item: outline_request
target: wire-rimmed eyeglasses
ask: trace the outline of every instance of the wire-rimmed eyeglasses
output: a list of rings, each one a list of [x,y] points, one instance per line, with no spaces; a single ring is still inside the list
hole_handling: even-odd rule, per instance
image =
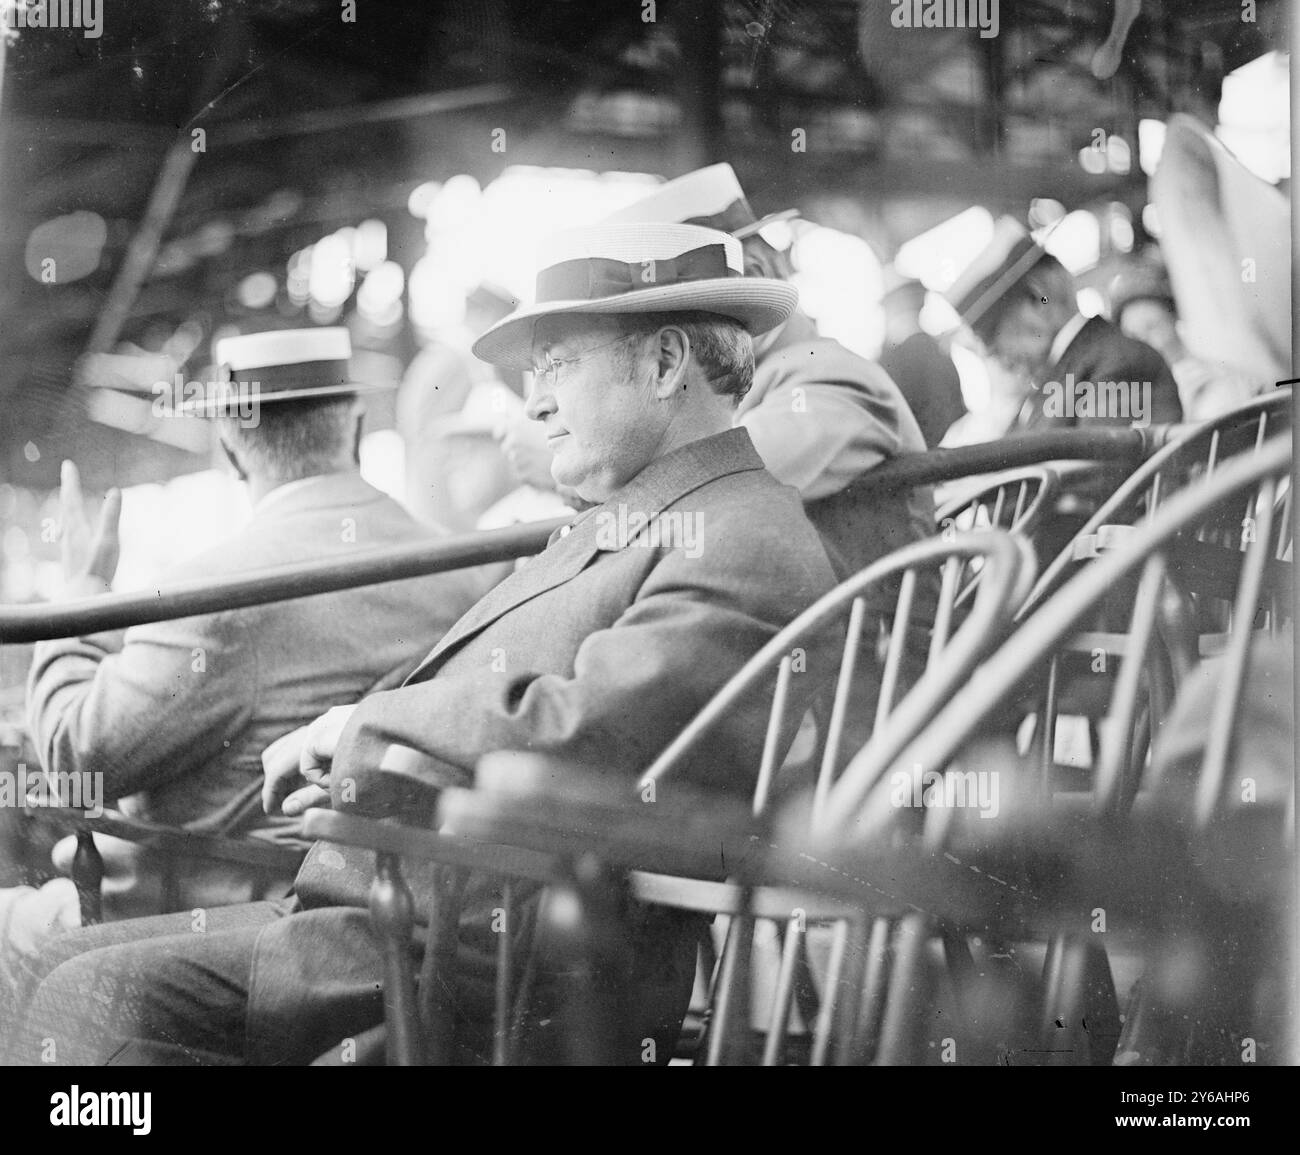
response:
[[[537,381],[550,387],[554,387],[561,366],[575,364],[587,359],[596,352],[627,340],[634,335],[626,334],[614,339],[589,348],[569,357],[561,358],[552,357],[549,353],[545,354],[545,362],[541,365],[534,364],[533,372]]]

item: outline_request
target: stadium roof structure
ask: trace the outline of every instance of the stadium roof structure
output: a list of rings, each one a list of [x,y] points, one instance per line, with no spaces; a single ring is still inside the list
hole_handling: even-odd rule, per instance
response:
[[[972,204],[1022,214],[1030,197],[1053,198],[1069,209],[1109,199],[1144,204],[1147,180],[1136,163],[1138,121],[1188,111],[1212,123],[1223,75],[1287,41],[1282,0],[1260,0],[1253,22],[1224,0],[1146,0],[1126,36],[1111,40],[1114,0],[1025,0],[938,4],[941,17],[960,10],[996,13],[997,36],[966,28],[896,28],[903,0],[438,0],[348,6],[339,0],[135,0],[128,10],[104,4],[101,36],[74,29],[20,27],[5,46],[0,122],[0,480],[53,487],[60,457],[86,444],[87,398],[119,348],[154,354],[184,327],[209,339],[216,326],[249,319],[234,290],[253,271],[283,268],[287,256],[333,229],[375,216],[388,224],[391,252],[409,267],[422,242],[406,201],[413,186],[467,172],[485,185],[510,164],[677,174],[720,159],[732,161],[758,211],[790,207],[865,236],[887,257],[905,240]],[[98,426],[94,459],[86,461],[88,483],[195,467],[192,453],[145,428],[135,432]],[[1128,171],[1086,172],[1077,157],[1099,132],[1127,139],[1135,157]],[[59,255],[50,277],[43,245]]]

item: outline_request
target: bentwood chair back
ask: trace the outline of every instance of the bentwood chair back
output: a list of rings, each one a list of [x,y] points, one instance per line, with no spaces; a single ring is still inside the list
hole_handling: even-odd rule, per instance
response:
[[[925,1062],[941,979],[964,1007],[988,1006],[988,980],[971,965],[971,941],[1009,945],[1036,938],[1049,944],[1034,1008],[1038,1036],[1024,1039],[1016,1061],[1110,1062],[1120,1036],[1118,1004],[1102,937],[1087,920],[1100,909],[1129,918],[1146,932],[1142,955],[1151,964],[1192,956],[1206,963],[1197,980],[1202,1003],[1223,995],[1225,973],[1242,990],[1268,989],[1268,955],[1232,948],[1255,933],[1262,910],[1276,922],[1283,904],[1267,883],[1292,847],[1293,800],[1267,813],[1249,814],[1250,846],[1224,840],[1224,817],[1234,813],[1244,688],[1252,646],[1273,644],[1290,621],[1294,587],[1290,557],[1277,558],[1293,451],[1289,432],[1227,462],[1162,503],[1142,526],[1078,572],[1034,612],[913,739],[882,757],[864,748],[839,777],[817,816],[814,840],[779,846],[764,869],[796,885],[817,886],[846,902],[856,899],[873,924],[861,966],[849,978],[862,1009],[841,1052],[854,1061]],[[1103,719],[1105,737],[1086,795],[1056,795],[1035,765],[1010,757],[1001,763],[1003,820],[985,825],[967,811],[942,804],[948,790],[927,792],[922,821],[899,834],[890,781],[899,774],[950,785],[979,763],[973,751],[999,707],[1036,679],[1117,585],[1134,575],[1138,579],[1126,634],[1130,640]],[[1204,727],[1195,781],[1176,815],[1147,755],[1133,756],[1141,683],[1155,639],[1159,610],[1177,552],[1227,515],[1240,525],[1228,629],[1215,651],[1219,682]],[[1250,859],[1265,895],[1257,905],[1225,906],[1220,892],[1224,873]],[[1001,1045],[981,1022],[968,1023],[977,1053],[992,1055]],[[910,903],[881,901],[888,879],[911,878]],[[1147,1020],[1167,1023],[1185,1018],[1186,1003],[1148,1009]],[[943,974],[935,973],[934,942],[942,943]]]

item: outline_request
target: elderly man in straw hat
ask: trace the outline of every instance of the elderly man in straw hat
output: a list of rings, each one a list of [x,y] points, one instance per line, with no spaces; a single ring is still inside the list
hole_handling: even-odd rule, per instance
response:
[[[267,801],[291,812],[322,804],[424,822],[439,788],[472,783],[479,758],[491,751],[530,751],[589,766],[629,783],[747,659],[835,581],[825,552],[794,490],[777,483],[732,415],[753,377],[752,338],[783,323],[795,308],[796,290],[783,282],[742,276],[741,245],[727,234],[683,224],[601,225],[557,235],[545,247],[535,301],[482,334],[474,349],[483,359],[536,372],[527,410],[554,447],[553,477],[593,505],[458,621],[403,686],[331,712],[266,753]],[[142,1062],[301,1063],[381,1022],[381,962],[365,908],[374,855],[318,844],[297,879],[297,913],[250,905],[239,928],[199,936],[169,919],[147,920],[125,941],[110,928],[78,932],[80,953],[65,951],[31,1003],[27,1026],[10,1054],[16,1062],[37,1062],[42,1040],[55,1039],[59,1062],[101,1062],[110,1055]],[[593,980],[617,986],[631,1004],[618,1054],[629,1062],[668,1058],[693,984],[698,920],[663,908],[633,908],[624,969]],[[475,876],[468,885],[460,931],[456,1055],[481,1062],[490,1052],[492,909],[500,904],[500,879]],[[680,776],[695,786],[745,798],[754,786],[766,711],[757,694],[721,722]],[[528,1054],[542,1061],[563,1059],[555,976],[542,970],[532,1005]],[[423,755],[396,772],[379,769],[395,743]],[[812,646],[809,669],[832,671],[834,658]],[[81,993],[93,986],[103,995],[95,1015]],[[429,910],[418,877],[416,910]]]
[[[779,480],[798,489],[810,519],[818,529],[838,577],[844,578],[903,545],[933,534],[933,498],[928,486],[899,494],[859,491],[855,483],[865,471],[899,454],[924,451],[926,445],[916,419],[900,391],[884,370],[821,334],[808,316],[799,311],[755,341],[754,384],[733,412],[734,423],[747,429],[765,465]],[[780,223],[797,215],[793,208],[760,216],[752,208],[730,163],[717,163],[673,179],[607,218],[607,223],[670,222],[693,224],[725,231],[741,242],[746,276],[786,280],[794,273],[787,250],[768,240]],[[516,451],[513,457],[531,460],[531,455]]]
[[[799,310],[755,342],[754,385],[735,411],[734,422],[748,431],[765,465],[778,479],[798,489],[810,520],[819,532],[837,577],[843,579],[902,547],[934,534],[934,498],[928,485],[894,492],[865,488],[861,475],[900,454],[923,452],[926,446],[918,421],[898,386],[882,368],[820,333],[813,319]],[[794,271],[788,246],[779,235],[782,222],[798,215],[794,208],[758,216],[730,164],[718,162],[671,180],[608,218],[610,222],[673,221],[721,229],[741,242],[747,276],[787,281]],[[845,749],[867,738],[882,675],[876,642],[899,589],[897,577],[866,593],[865,643],[858,657]],[[905,687],[919,676],[928,642],[921,629],[909,634],[901,676]],[[922,573],[917,596],[922,615],[930,610],[939,592],[936,574]]]

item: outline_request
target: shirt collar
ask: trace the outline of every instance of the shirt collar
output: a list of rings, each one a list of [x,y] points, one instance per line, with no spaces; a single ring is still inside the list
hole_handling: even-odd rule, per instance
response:
[[[621,525],[628,525],[633,514],[638,515],[638,525],[647,524],[666,508],[702,486],[728,474],[765,468],[746,429],[738,428],[691,442],[653,461],[605,502],[577,515],[573,521],[552,535],[552,542],[583,528],[592,533],[610,517],[622,518]],[[600,539],[594,547],[600,550],[617,550],[623,546]]]
[[[252,512],[259,515],[276,506],[288,498],[306,489],[319,485],[331,475],[316,475],[311,477],[302,478],[280,485],[263,495],[261,499],[254,504]]]
[[[1081,313],[1076,312],[1065,324],[1057,334],[1053,341],[1049,352],[1050,364],[1056,364],[1063,356],[1070,345],[1089,319]]]

